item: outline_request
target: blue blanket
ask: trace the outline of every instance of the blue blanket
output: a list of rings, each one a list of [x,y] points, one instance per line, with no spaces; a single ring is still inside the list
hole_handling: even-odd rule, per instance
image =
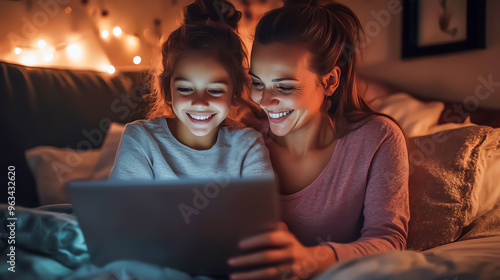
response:
[[[15,216],[10,216],[7,204],[0,204],[0,221],[2,225],[2,234],[0,238],[1,259],[0,268],[0,279],[18,280],[47,279],[139,279],[143,280],[170,279],[212,279],[204,276],[191,277],[189,274],[169,268],[163,268],[153,265],[132,261],[121,261],[113,262],[103,267],[98,267],[90,263],[90,259],[82,232],[75,217],[71,213],[71,206],[67,205],[47,207],[40,209],[32,209],[15,206]],[[10,233],[7,225],[15,221],[15,244],[8,243]],[[14,268],[5,259],[11,251],[11,246],[15,246],[15,264]],[[13,217],[17,218],[17,220],[7,220]]]

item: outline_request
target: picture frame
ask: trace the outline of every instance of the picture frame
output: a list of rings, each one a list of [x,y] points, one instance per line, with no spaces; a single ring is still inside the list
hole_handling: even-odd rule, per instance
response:
[[[486,46],[485,40],[486,12],[486,0],[403,0],[402,43],[402,59],[450,53],[475,49],[484,49]]]

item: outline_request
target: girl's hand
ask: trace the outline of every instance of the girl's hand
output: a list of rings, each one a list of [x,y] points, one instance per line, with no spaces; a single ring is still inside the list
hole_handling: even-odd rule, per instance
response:
[[[251,265],[269,265],[264,268],[246,272],[233,273],[229,276],[233,279],[307,279],[317,275],[324,271],[335,262],[335,256],[333,251],[329,246],[321,245],[310,247],[304,247],[288,229],[287,225],[283,222],[279,222],[277,230],[259,235],[240,241],[239,245],[241,249],[247,250],[256,249],[264,247],[271,247],[273,248],[246,255],[235,257],[228,260],[229,266],[239,267]]]

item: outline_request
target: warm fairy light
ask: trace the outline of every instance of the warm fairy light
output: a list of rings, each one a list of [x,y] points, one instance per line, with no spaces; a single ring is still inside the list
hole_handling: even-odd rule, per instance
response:
[[[41,49],[45,48],[46,44],[47,43],[43,40],[39,40],[37,44],[40,49]]]
[[[64,10],[66,14],[70,14],[72,12],[72,8],[69,6],[67,6]]]
[[[140,64],[141,62],[141,57],[139,56],[135,56],[133,59],[134,64]]]
[[[113,34],[118,37],[122,34],[122,31],[120,27],[115,27],[113,30]]]
[[[52,53],[46,53],[48,54],[44,54],[44,60],[47,62],[51,62],[53,60],[54,56]]]
[[[106,38],[110,35],[109,34],[108,30],[103,30],[101,33],[102,38]]]
[[[115,67],[113,65],[109,65],[107,68],[107,72],[110,74],[116,73],[115,72]]]
[[[139,40],[136,36],[130,35],[127,38],[127,43],[131,46],[135,47],[139,44]]]
[[[16,55],[20,55],[22,53],[22,49],[18,47],[17,46],[14,50],[14,52]]]
[[[25,55],[25,56],[20,59],[22,60],[20,60],[22,64],[26,65],[31,66],[35,65],[37,61],[34,55]]]
[[[81,46],[77,44],[70,44],[69,46],[68,44],[67,50],[66,48],[68,56],[72,59],[78,59],[82,57],[83,51]]]

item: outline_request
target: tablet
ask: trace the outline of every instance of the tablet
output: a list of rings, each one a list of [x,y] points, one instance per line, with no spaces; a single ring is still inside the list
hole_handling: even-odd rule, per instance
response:
[[[92,263],[99,266],[120,260],[132,260],[145,262],[176,269],[195,275],[220,276],[236,271],[227,265],[227,259],[245,253],[237,247],[238,241],[244,238],[276,229],[279,219],[278,194],[274,180],[270,179],[214,178],[210,179],[186,179],[167,181],[150,180],[146,181],[76,181],[68,183],[67,187],[76,217],[84,235]]]

